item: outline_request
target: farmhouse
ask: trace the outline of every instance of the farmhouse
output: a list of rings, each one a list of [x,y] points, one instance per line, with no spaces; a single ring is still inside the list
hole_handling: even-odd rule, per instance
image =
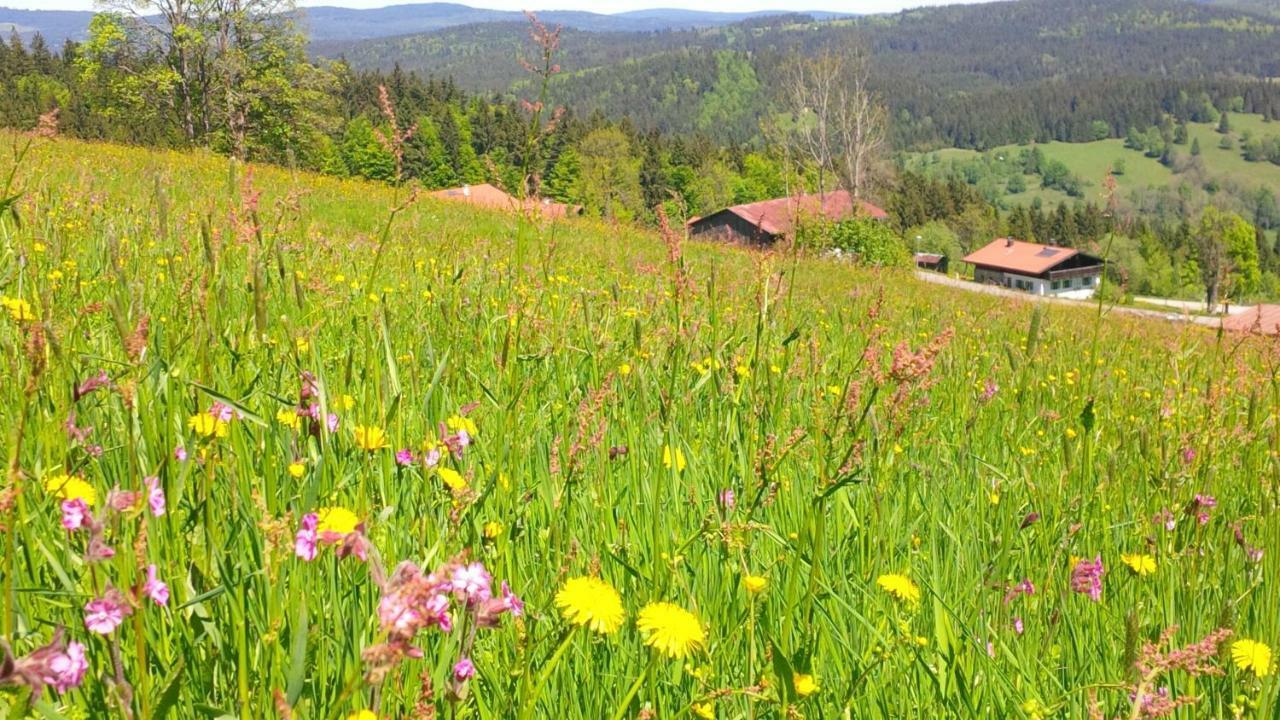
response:
[[[861,215],[877,220],[885,220],[889,217],[884,210],[867,202],[854,199],[848,191],[834,191],[819,195],[813,194],[773,199],[732,206],[708,215],[689,220],[687,226],[691,236],[742,243],[770,244],[792,233],[798,220],[821,217],[830,220],[841,220]]]
[[[1031,243],[1001,237],[965,257],[964,261],[974,266],[974,278],[976,282],[999,285],[1033,294],[1078,299],[1090,298],[1098,287],[1103,268],[1103,260],[1071,248]]]
[[[483,183],[433,191],[431,196],[441,199],[465,202],[481,207],[511,211],[521,207],[521,201],[508,193],[488,183]],[[538,212],[545,217],[558,218],[581,214],[582,207],[553,202],[548,198],[524,200],[524,208],[529,209],[537,208]]]

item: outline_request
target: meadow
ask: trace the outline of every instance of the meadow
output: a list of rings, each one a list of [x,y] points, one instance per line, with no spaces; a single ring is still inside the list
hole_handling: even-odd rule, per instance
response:
[[[1122,139],[1106,139],[1084,143],[1050,142],[1036,145],[1047,159],[1064,163],[1071,172],[1085,183],[1083,200],[1099,202],[1103,192],[1102,180],[1119,162],[1123,162],[1124,172],[1116,176],[1117,186],[1124,195],[1140,189],[1175,187],[1184,179],[1154,158],[1147,157],[1142,151],[1126,148]],[[1219,182],[1237,185],[1247,191],[1255,191],[1259,186],[1280,192],[1280,166],[1267,162],[1247,162],[1240,149],[1243,136],[1247,133],[1260,138],[1280,136],[1280,126],[1267,122],[1259,115],[1230,113],[1232,147],[1226,150],[1219,145],[1224,136],[1217,132],[1215,123],[1188,123],[1188,144],[1177,148],[1177,153],[1188,156],[1191,140],[1198,140],[1201,147],[1200,157],[1206,176]],[[1039,175],[1025,175],[1027,191],[1006,196],[1009,203],[1028,205],[1038,200],[1048,206],[1077,201],[1059,189],[1042,187]],[[973,150],[949,148],[907,156],[908,168],[926,170],[935,163],[945,167],[951,161],[962,162],[979,158],[984,154]],[[1003,145],[987,153],[1014,163],[1028,145]]]
[[[0,667],[0,716],[48,718],[604,718],[1275,717],[1280,708],[1271,650],[1280,638],[1277,494],[1280,490],[1280,349],[1273,340],[1111,315],[1103,308],[1043,307],[923,284],[904,271],[874,271],[782,251],[764,255],[586,219],[553,224],[414,197],[410,189],[238,165],[224,158],[64,140],[6,136],[11,211],[0,218],[3,484],[0,631],[9,655]]]

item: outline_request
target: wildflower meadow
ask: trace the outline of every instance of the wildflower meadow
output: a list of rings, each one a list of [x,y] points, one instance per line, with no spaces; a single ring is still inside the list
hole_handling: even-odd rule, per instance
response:
[[[418,197],[411,189],[242,165],[211,154],[178,154],[23,135],[4,135],[0,229],[0,434],[5,466],[0,573],[0,716],[16,718],[386,718],[1273,718],[1280,714],[1273,651],[1280,639],[1277,494],[1280,490],[1280,348],[1274,340],[1081,308],[1045,306],[929,285],[900,270],[870,271],[781,249],[766,253],[684,241],[678,228],[658,233],[590,220],[549,221]]]

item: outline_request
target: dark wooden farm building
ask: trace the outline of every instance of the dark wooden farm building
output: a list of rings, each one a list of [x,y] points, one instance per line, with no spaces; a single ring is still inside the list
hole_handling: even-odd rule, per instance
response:
[[[819,195],[815,194],[780,198],[733,206],[705,216],[691,219],[687,224],[691,236],[749,244],[770,244],[792,233],[799,218],[820,218],[835,221],[861,216],[884,221],[889,217],[884,210],[872,204],[854,198],[846,191],[834,191]]]

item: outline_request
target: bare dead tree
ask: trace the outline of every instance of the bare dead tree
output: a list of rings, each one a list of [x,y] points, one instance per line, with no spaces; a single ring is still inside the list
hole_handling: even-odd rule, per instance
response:
[[[836,49],[826,48],[811,58],[793,57],[787,64],[787,98],[791,113],[791,149],[811,163],[818,172],[818,193],[827,192],[827,176],[831,175],[855,197],[862,197],[874,187],[881,169],[881,160],[887,144],[887,112],[870,86],[870,58],[866,50],[857,44]]]

